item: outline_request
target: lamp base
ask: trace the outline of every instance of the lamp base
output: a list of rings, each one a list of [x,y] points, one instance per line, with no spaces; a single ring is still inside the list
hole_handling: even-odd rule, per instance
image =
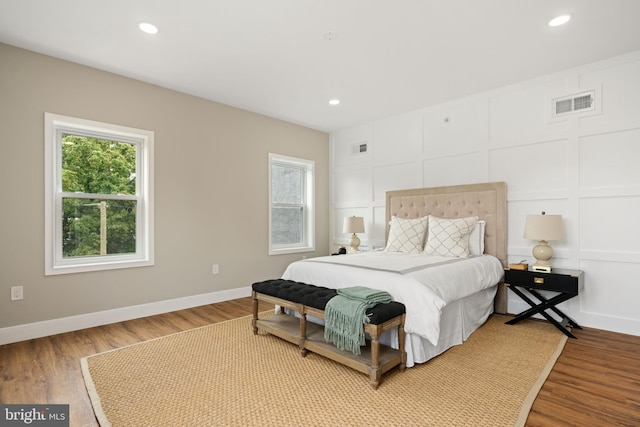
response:
[[[548,245],[547,241],[542,240],[532,249],[532,255],[536,258],[536,263],[531,267],[532,271],[541,272],[551,272],[551,266],[549,261],[553,255],[553,251],[552,247]]]
[[[352,233],[354,234],[352,235],[349,243],[351,247],[348,251],[349,254],[353,254],[358,252],[358,248],[361,242],[359,238],[357,237],[356,233]]]

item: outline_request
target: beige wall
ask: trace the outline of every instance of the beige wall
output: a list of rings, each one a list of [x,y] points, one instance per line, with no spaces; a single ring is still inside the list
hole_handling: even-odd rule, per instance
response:
[[[83,66],[0,44],[0,328],[250,286],[252,282],[280,276],[289,263],[302,257],[329,254],[328,186],[328,134]],[[45,111],[54,113],[155,131],[155,266],[150,267],[44,277],[43,119]],[[268,229],[267,164],[269,151],[316,161],[316,253],[268,256]],[[10,286],[24,285],[24,301],[10,302]],[[213,263],[219,264],[221,273],[212,276]]]

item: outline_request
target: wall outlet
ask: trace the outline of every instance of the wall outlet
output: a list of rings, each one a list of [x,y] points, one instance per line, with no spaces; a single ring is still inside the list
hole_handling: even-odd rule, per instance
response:
[[[216,275],[217,274],[219,273],[219,266],[218,264],[214,264],[212,267],[212,274]]]
[[[23,300],[24,297],[23,286],[14,286],[12,287],[11,288],[11,301],[22,300]]]

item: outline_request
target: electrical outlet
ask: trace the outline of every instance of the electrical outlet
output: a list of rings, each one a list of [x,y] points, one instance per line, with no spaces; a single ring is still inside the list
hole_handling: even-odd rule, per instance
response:
[[[24,296],[23,290],[23,286],[15,286],[11,287],[11,301],[22,300],[23,300]]]
[[[216,275],[217,274],[219,273],[219,266],[218,264],[214,264],[212,267],[212,274]]]

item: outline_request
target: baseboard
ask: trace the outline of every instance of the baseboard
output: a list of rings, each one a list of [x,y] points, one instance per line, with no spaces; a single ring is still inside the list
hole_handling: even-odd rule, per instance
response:
[[[196,295],[174,299],[114,309],[33,323],[8,327],[0,329],[0,345],[53,335],[113,323],[165,313],[249,296],[251,292],[250,286],[241,288]]]
[[[631,335],[640,336],[640,320],[627,318],[618,317],[583,311],[577,312],[563,305],[558,305],[562,310],[579,324],[584,327]],[[509,300],[509,307],[508,314],[514,314],[519,313],[530,308],[532,308],[523,301]],[[544,320],[543,316],[537,314],[531,317]],[[548,311],[556,320],[560,321],[561,319],[550,311]]]

